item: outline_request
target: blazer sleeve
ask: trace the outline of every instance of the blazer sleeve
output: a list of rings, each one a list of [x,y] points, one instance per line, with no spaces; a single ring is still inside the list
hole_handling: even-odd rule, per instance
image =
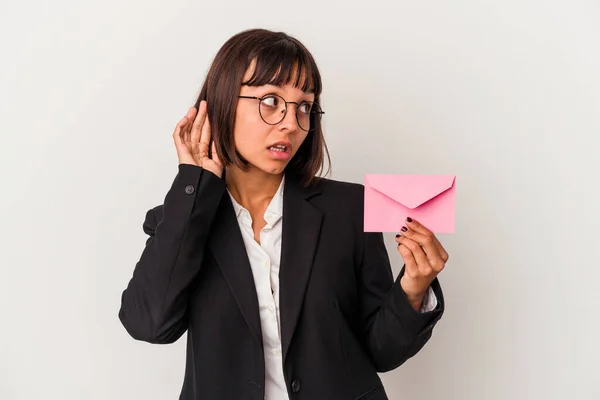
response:
[[[221,198],[226,189],[224,181],[213,173],[194,165],[180,164],[174,181],[164,200],[164,204],[148,211],[142,228],[149,236],[126,289],[122,293],[119,319],[130,335],[135,339],[158,344],[173,343],[183,335],[187,328],[187,316],[188,288],[200,270],[205,253],[205,249],[210,228]]]
[[[410,304],[406,295],[400,286],[400,280],[405,271],[403,267],[396,280],[394,279],[382,233],[370,232],[362,232],[364,245],[362,261],[360,267],[359,299],[360,309],[364,331],[366,346],[378,372],[385,372],[395,369],[417,353],[431,337],[433,328],[442,316],[445,305],[440,283],[436,277],[431,286],[438,301],[436,308],[428,312],[418,312]]]

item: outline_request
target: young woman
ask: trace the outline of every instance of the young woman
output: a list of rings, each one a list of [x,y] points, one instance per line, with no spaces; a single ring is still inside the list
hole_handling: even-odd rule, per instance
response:
[[[133,339],[162,344],[176,341],[187,331],[187,362],[180,400],[302,399],[313,400],[380,400],[388,398],[377,373],[397,368],[424,347],[445,308],[438,277],[449,256],[432,232],[409,218],[396,238],[405,266],[394,281],[382,234],[363,232],[364,186],[318,177],[328,156],[321,125],[321,76],[312,55],[298,40],[283,33],[252,29],[231,37],[217,53],[197,101],[177,125],[173,135],[179,162],[178,172],[163,204],[148,211],[142,227],[149,237],[122,298],[119,318]]]

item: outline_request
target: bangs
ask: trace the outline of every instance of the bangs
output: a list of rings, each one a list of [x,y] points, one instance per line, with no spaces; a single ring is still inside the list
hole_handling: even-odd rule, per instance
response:
[[[289,83],[307,93],[314,93],[317,97],[321,92],[321,82],[317,67],[312,57],[307,51],[292,41],[284,39],[277,41],[274,45],[266,46],[257,48],[254,54],[249,54],[248,69],[254,64],[254,69],[251,77],[241,84],[251,86],[274,85],[280,87]]]

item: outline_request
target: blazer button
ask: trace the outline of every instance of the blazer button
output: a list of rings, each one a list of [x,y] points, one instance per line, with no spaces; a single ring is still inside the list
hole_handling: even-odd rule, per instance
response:
[[[299,392],[300,388],[300,381],[298,380],[294,380],[292,383],[292,391],[295,393]]]
[[[195,190],[193,185],[187,185],[185,188],[185,193],[189,195],[194,193],[194,189]]]

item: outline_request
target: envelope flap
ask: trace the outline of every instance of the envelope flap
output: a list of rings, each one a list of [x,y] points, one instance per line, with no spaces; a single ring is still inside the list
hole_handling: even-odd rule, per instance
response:
[[[401,174],[397,175],[376,174],[365,176],[366,185],[391,198],[397,202],[409,208],[415,208],[432,199],[453,186],[455,179],[455,175],[429,175],[421,174],[409,175]]]

